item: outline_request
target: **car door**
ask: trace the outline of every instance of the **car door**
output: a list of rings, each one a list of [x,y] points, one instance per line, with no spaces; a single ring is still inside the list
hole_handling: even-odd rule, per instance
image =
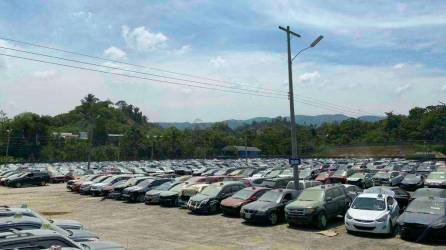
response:
[[[335,196],[336,208],[336,214],[342,214],[346,209],[345,210],[346,204],[347,204],[346,199],[348,199],[345,190],[344,190],[339,187],[335,188],[333,190]]]
[[[331,190],[326,190],[325,195],[325,200],[326,214],[328,217],[332,217],[336,215],[337,213],[337,207],[335,194],[332,188]]]

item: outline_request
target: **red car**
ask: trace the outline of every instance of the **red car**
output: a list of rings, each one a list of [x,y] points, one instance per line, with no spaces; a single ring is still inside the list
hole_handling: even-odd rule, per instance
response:
[[[334,172],[323,172],[319,174],[315,179],[316,181],[320,181],[320,182],[325,184],[329,182],[328,181],[330,177],[333,173]]]
[[[330,176],[327,183],[339,183],[346,184],[347,180],[347,178],[353,174],[354,172],[353,170],[347,169],[339,169],[331,176]]]
[[[222,201],[220,205],[221,207],[221,211],[226,215],[238,215],[240,214],[240,210],[242,206],[254,201],[255,201],[266,192],[270,190],[270,188],[262,187],[248,187],[239,191],[230,197],[223,200]]]

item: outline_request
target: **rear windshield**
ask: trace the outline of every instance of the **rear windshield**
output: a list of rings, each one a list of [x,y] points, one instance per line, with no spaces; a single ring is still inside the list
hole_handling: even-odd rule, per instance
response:
[[[255,190],[249,189],[243,189],[239,191],[232,196],[232,198],[243,200],[245,200],[251,197],[255,192]]]
[[[420,200],[418,199],[414,199],[409,205],[406,210],[406,212],[411,213],[418,213],[429,214],[444,215],[445,213],[445,206],[444,202],[442,202],[434,200],[428,200],[424,199]]]

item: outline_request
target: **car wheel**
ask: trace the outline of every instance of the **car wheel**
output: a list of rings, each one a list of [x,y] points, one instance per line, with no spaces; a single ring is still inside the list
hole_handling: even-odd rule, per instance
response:
[[[144,202],[144,194],[140,194],[139,196],[138,194],[138,202]]]
[[[327,218],[324,212],[321,212],[318,216],[317,227],[320,229],[325,229],[327,226]]]
[[[19,182],[17,182],[15,185],[16,188],[19,188],[23,185]]]
[[[276,212],[273,212],[269,214],[268,219],[271,225],[276,225],[278,222],[278,216]]]
[[[210,204],[209,207],[208,213],[211,214],[213,214],[217,212],[217,208],[215,204]]]
[[[40,186],[45,186],[46,184],[46,182],[45,181],[41,181]]]

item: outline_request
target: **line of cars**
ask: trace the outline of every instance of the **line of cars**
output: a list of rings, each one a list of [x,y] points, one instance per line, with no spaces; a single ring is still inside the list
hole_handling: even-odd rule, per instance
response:
[[[125,248],[118,244],[112,242],[100,240],[96,234],[87,230],[80,222],[72,220],[51,220],[47,219],[35,211],[24,206],[20,207],[16,207],[0,206],[0,249],[70,249],[93,250],[120,250]]]
[[[112,166],[103,163],[97,164],[78,179],[67,181],[67,189],[85,195],[101,196],[107,199],[122,200],[126,202],[143,202],[149,205],[158,204],[162,206],[177,207],[189,209],[192,213],[209,214],[221,212],[226,215],[239,216],[248,223],[258,223],[265,222],[273,225],[285,220],[290,226],[309,225],[323,229],[327,227],[332,219],[343,216],[347,232],[380,233],[391,234],[398,231],[403,238],[419,240],[430,238],[434,231],[442,228],[441,216],[444,210],[441,204],[446,194],[442,188],[445,169],[444,162],[423,162],[400,159],[323,159],[308,159],[299,167],[300,173],[299,190],[295,189],[291,169],[284,160],[276,159],[265,160],[257,159],[246,163],[235,160],[226,160],[151,162],[151,166],[135,162]],[[435,204],[424,208],[431,216],[430,220],[409,221],[422,214],[420,201],[424,204]],[[416,234],[412,232],[422,229],[424,234]],[[414,239],[414,235],[423,236]],[[412,195],[409,190],[415,191]]]

